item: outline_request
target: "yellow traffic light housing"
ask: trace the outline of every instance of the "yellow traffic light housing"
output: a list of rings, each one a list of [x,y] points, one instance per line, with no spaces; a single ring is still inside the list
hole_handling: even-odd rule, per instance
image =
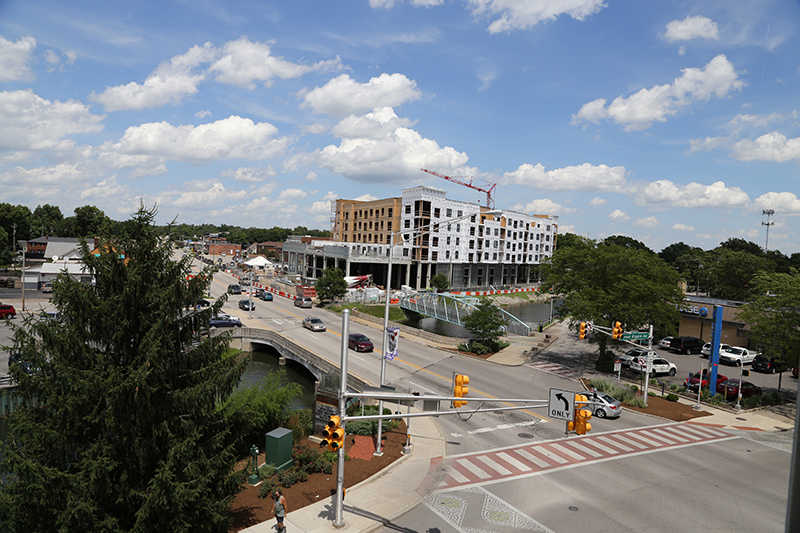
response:
[[[584,395],[576,394],[574,402],[575,402],[573,420],[568,422],[568,430],[574,432],[579,435],[584,435],[590,431],[591,431],[591,424],[588,422],[592,417],[591,411],[585,408],[588,404],[588,398]]]
[[[612,326],[612,339],[621,339],[623,335],[623,331],[622,327],[621,322],[617,321],[615,321]]]
[[[586,335],[586,322],[581,322],[579,326],[579,339],[585,339]]]
[[[328,447],[329,450],[336,451],[344,447],[344,442],[345,434],[344,430],[340,425],[341,420],[339,416],[331,416],[326,426],[323,430],[323,439],[320,444],[321,447]]]
[[[461,398],[466,396],[469,392],[468,386],[466,386],[469,382],[469,378],[467,375],[463,375],[457,374],[454,380],[454,389],[453,396]],[[466,405],[467,401],[454,400],[452,403],[452,407],[457,408]]]

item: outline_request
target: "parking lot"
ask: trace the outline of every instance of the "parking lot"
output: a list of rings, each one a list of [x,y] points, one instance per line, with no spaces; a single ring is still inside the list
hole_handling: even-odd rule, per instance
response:
[[[38,290],[27,290],[25,293],[25,312],[32,313],[42,310],[51,310],[50,298],[51,294],[45,294]],[[0,288],[0,303],[9,304],[13,305],[17,313],[16,318],[10,320],[12,323],[21,324],[23,317],[21,288],[7,289],[9,288]],[[0,346],[8,346],[10,342],[11,331],[5,320],[0,320]],[[8,369],[8,352],[4,350],[0,350],[0,373],[7,373]]]

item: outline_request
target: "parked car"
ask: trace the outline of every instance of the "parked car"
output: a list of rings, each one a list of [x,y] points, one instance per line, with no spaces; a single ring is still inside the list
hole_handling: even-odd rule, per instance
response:
[[[673,338],[670,344],[670,349],[677,352],[687,354],[700,353],[705,342],[701,338],[683,336],[685,337],[681,337]]]
[[[8,318],[6,317],[14,318],[16,315],[16,311],[13,305],[5,304],[0,304],[0,318]]]
[[[53,284],[52,282],[48,282],[43,284],[41,289],[43,293],[52,293],[53,291]]]
[[[238,307],[243,310],[248,311],[252,311],[256,309],[255,303],[253,302],[249,299],[243,299],[238,302]]]
[[[696,392],[698,384],[699,382],[701,387],[707,389],[710,385],[710,373],[704,371],[701,378],[701,373],[694,373],[684,381],[684,384],[688,390]],[[725,375],[717,374],[717,383],[725,382],[728,378]]]
[[[348,343],[348,347],[358,352],[371,352],[374,348],[373,344],[370,339],[366,336],[362,334],[349,334]]]
[[[724,394],[726,399],[736,399],[739,392],[740,384],[740,380],[733,378],[722,382],[718,382],[717,387],[717,393]],[[762,389],[750,382],[741,380],[741,394],[743,398],[760,395],[762,394]]]
[[[211,319],[208,326],[217,328],[222,327],[243,327],[243,325],[238,318],[227,315],[223,316],[221,315]]]
[[[273,295],[271,292],[265,291],[260,295],[261,300],[266,301],[273,301]]]
[[[631,367],[635,364],[638,364],[638,359],[646,359],[649,351],[645,348],[635,348],[630,350],[624,354],[618,357],[618,358],[623,366]],[[660,355],[654,350],[651,350],[651,357],[655,359]]]
[[[732,347],[723,352],[720,352],[720,362],[737,366],[742,366],[740,365],[752,363],[758,354],[753,350],[741,347]]]
[[[228,293],[236,295],[240,295],[242,292],[241,286],[237,284],[232,284],[228,286]]]
[[[306,308],[312,308],[313,304],[312,299],[306,296],[301,297],[297,297],[294,301],[294,305],[297,307]]]
[[[652,374],[667,374],[670,376],[674,376],[677,372],[677,366],[665,359],[661,358],[654,358],[652,362],[651,371]],[[646,369],[646,365],[640,365],[637,360],[630,365],[631,370],[638,372],[645,372]]]
[[[600,391],[586,391],[579,393],[587,396],[591,403],[585,407],[591,411],[593,415],[599,418],[604,418],[609,417],[616,418],[620,416],[622,412],[622,407],[620,401],[605,393]],[[576,409],[585,408],[581,406],[576,406]]]
[[[326,327],[321,319],[314,317],[306,317],[302,323],[303,327],[308,329],[312,331],[322,332],[326,331]]]
[[[673,338],[672,336],[667,336],[660,340],[658,344],[660,348],[668,349],[670,348],[670,344]]]
[[[209,300],[203,299],[199,299],[195,304],[196,307],[201,308],[209,307],[211,305]]]
[[[705,343],[701,351],[702,356],[708,358],[711,354],[711,350],[712,346],[711,343]],[[722,342],[720,345],[719,352],[721,353],[731,348],[731,346]]]
[[[778,358],[762,354],[758,354],[752,362],[752,369],[759,371],[773,374],[786,371],[789,367],[785,362]]]

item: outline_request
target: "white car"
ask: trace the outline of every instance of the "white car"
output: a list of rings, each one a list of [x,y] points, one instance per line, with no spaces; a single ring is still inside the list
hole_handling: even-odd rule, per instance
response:
[[[651,374],[667,374],[670,376],[674,376],[677,372],[677,366],[665,359],[656,357],[652,360]],[[638,372],[645,372],[646,365],[641,365],[637,362],[635,362],[630,365],[631,370]]]
[[[671,342],[673,338],[672,336],[667,336],[660,340],[658,344],[660,348],[669,349],[670,347]]]
[[[627,366],[632,368],[635,363],[636,365],[639,358],[646,360],[648,352],[646,348],[634,348],[622,355],[618,356],[618,358],[623,366]],[[651,352],[651,358],[656,358],[660,356],[658,354],[654,349]]]
[[[706,358],[710,357],[711,353],[711,349],[712,347],[711,343],[705,343],[701,350],[701,355]],[[721,342],[719,352],[721,353],[730,349],[732,346],[722,343]]]

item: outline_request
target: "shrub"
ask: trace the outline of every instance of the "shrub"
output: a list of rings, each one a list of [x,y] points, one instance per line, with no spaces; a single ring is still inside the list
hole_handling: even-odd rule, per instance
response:
[[[283,487],[288,488],[292,486],[298,482],[299,476],[299,470],[295,468],[291,468],[286,470],[280,471],[277,476],[279,482]]]
[[[468,348],[467,344],[462,343],[458,345],[458,349],[459,351],[468,352],[469,350],[469,346]]]
[[[264,480],[268,479],[274,476],[276,472],[276,467],[271,464],[265,464],[258,468],[259,479]]]
[[[260,498],[270,498],[278,486],[274,478],[272,478],[263,481],[259,488],[259,492],[258,494]]]
[[[775,390],[771,390],[762,396],[761,405],[783,405],[785,401],[783,395],[779,391]]]
[[[653,391],[648,391],[648,395],[649,397],[653,397],[657,396],[657,393]]]
[[[348,434],[357,435],[364,435],[369,436],[377,434],[378,420],[357,420],[347,423],[346,430]],[[399,420],[383,420],[383,432],[394,431],[399,425]],[[363,415],[374,415],[378,414],[378,406],[373,405],[363,407]],[[388,408],[384,408],[383,415],[391,415],[392,411]],[[360,412],[354,412],[351,414],[360,414]]]
[[[676,394],[671,393],[666,396],[666,398],[667,400],[673,402],[677,402],[679,398],[680,397]]]

